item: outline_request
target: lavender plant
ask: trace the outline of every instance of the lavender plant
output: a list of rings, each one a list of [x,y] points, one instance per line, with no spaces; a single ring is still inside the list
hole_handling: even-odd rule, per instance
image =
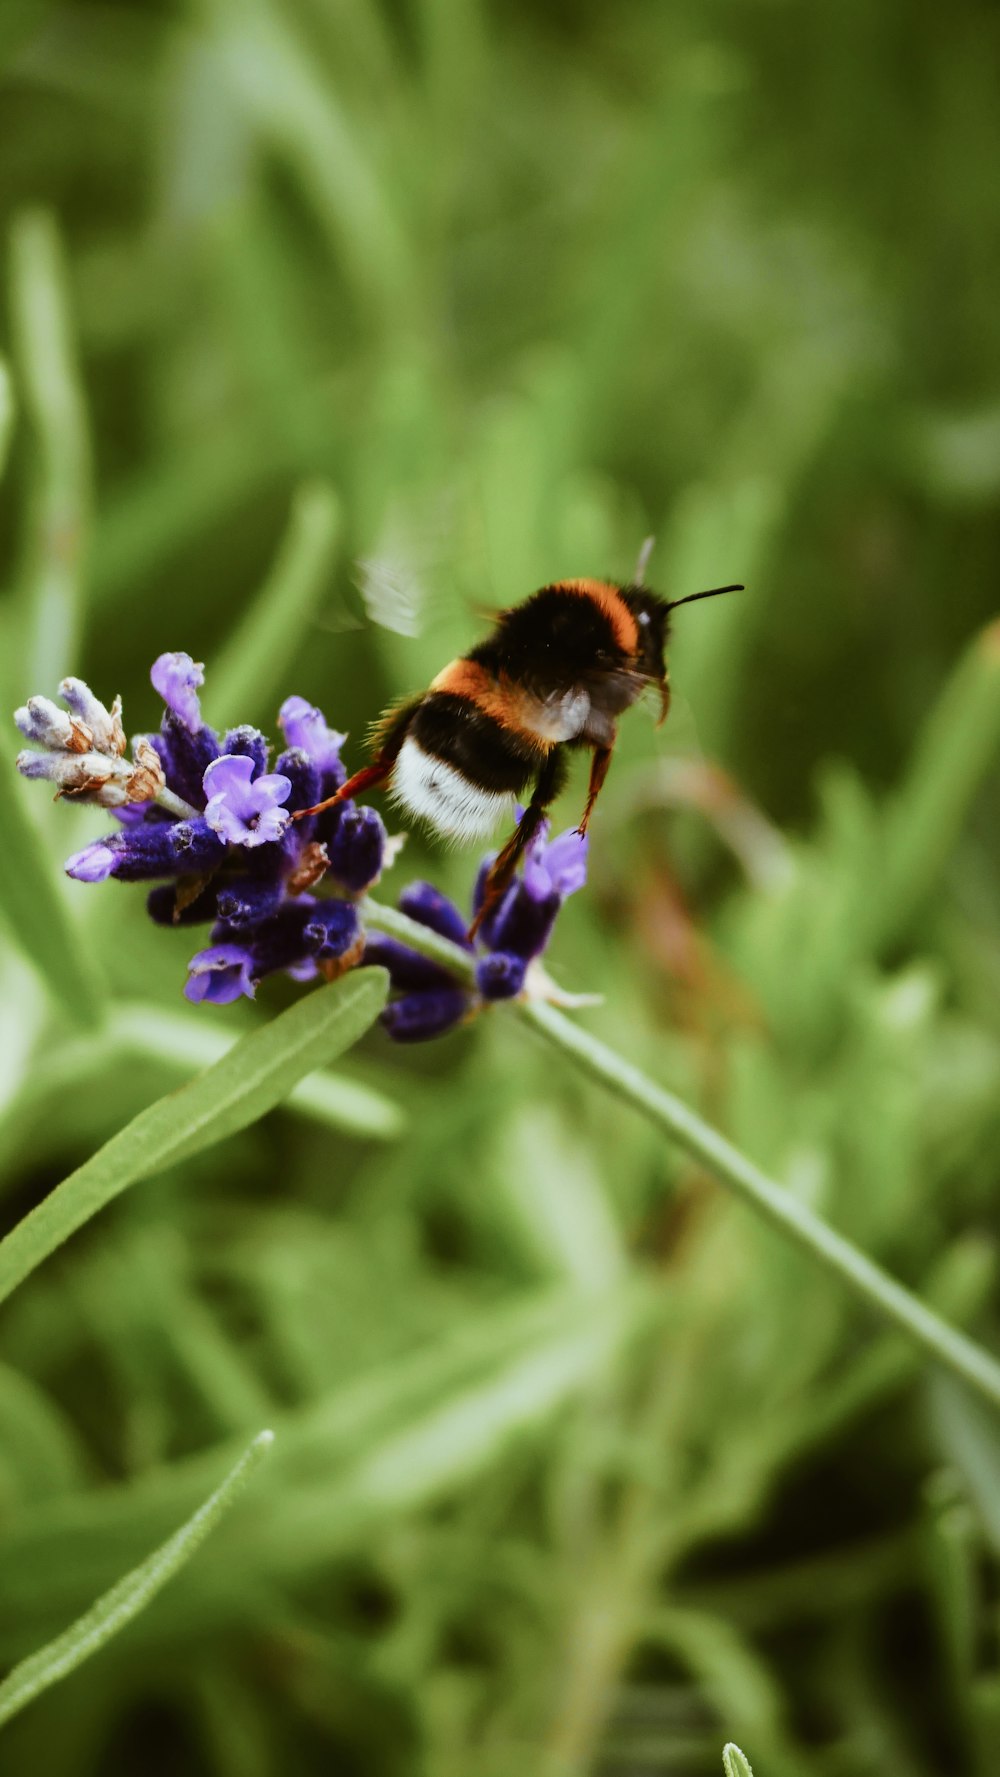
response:
[[[347,801],[301,820],[291,817],[334,793],[346,780],[340,752],[345,736],[329,726],[322,712],[297,695],[284,700],[277,719],[287,745],[269,771],[270,745],[258,728],[240,724],[220,737],[203,719],[199,695],[205,672],[187,653],[173,651],[155,660],[150,679],[166,705],[159,733],[134,737],[129,758],[119,697],[109,710],[81,680],[67,677],[59,688],[66,710],[38,694],[15,712],[16,727],[34,745],[16,758],[22,776],[55,784],[58,795],[107,807],[119,821],[119,829],[86,845],[66,861],[66,874],[80,882],[152,882],[146,909],[156,925],[211,925],[211,944],[192,955],[184,993],[191,1002],[224,1005],[255,994],[261,979],[281,971],[299,983],[336,978],[360,962],[385,967],[396,996],[381,1017],[391,1038],[406,1044],[439,1036],[488,1004],[551,988],[539,964],[565,899],[585,884],[587,840],[571,831],[550,842],[544,828],[525,858],[521,872],[471,943],[459,908],[429,883],[413,883],[400,896],[399,909],[417,924],[461,947],[474,965],[471,983],[391,936],[365,933],[360,903],[397,849],[376,810]],[[478,911],[491,858],[480,869],[472,905]]]

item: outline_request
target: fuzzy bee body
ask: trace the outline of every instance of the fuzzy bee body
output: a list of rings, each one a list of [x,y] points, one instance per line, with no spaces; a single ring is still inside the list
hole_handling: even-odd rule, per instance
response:
[[[669,602],[641,586],[582,579],[549,584],[519,605],[500,613],[488,638],[441,670],[426,692],[386,713],[373,732],[373,761],[342,786],[335,801],[387,782],[392,799],[443,835],[461,842],[488,836],[510,813],[515,799],[528,802],[523,816],[493,866],[483,913],[503,891],[564,781],[567,748],[587,748],[592,754],[589,791],[579,831],[585,832],[615,745],[618,719],[652,684],[660,693],[662,721],[670,701],[665,652],[671,609],[687,600]]]

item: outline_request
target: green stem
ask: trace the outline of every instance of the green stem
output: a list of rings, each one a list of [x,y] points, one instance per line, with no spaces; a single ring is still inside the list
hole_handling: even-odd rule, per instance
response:
[[[928,1354],[1000,1408],[1000,1365],[982,1348],[947,1323],[788,1190],[769,1177],[692,1110],[551,1005],[538,1001],[517,1002],[519,1016],[589,1075],[631,1105],[827,1269],[849,1285],[858,1296],[914,1339]],[[473,981],[473,961],[470,955],[394,909],[367,901],[363,910],[366,922],[443,965],[465,982]]]

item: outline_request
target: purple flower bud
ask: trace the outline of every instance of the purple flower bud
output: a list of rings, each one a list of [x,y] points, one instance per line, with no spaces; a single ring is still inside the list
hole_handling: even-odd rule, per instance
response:
[[[204,668],[184,652],[168,652],[158,657],[151,670],[150,676],[153,686],[178,722],[193,735],[202,727],[198,690],[204,682]]]
[[[219,755],[219,742],[215,731],[206,726],[191,730],[169,708],[164,715],[159,736],[152,738],[152,742],[160,756],[169,788],[194,807],[203,809],[205,802],[203,780],[206,769]]]
[[[383,967],[388,971],[392,985],[399,989],[420,991],[434,988],[454,986],[454,979],[442,967],[396,940],[375,932],[368,936],[363,959],[365,963]]]
[[[205,923],[216,918],[217,910],[214,885],[207,885],[194,901],[179,908],[176,886],[171,883],[156,886],[149,891],[146,904],[148,912],[153,922],[163,926],[183,926]]]
[[[266,769],[269,748],[266,738],[260,731],[249,725],[243,724],[228,731],[223,741],[221,750],[223,755],[245,756],[253,760],[254,778],[259,778]]]
[[[473,948],[466,937],[467,921],[457,907],[436,888],[429,883],[418,881],[407,886],[399,897],[398,907],[411,918],[422,925],[467,950]]]
[[[285,902],[268,918],[245,932],[233,928],[222,919],[213,931],[213,937],[220,942],[236,941],[244,944],[251,958],[253,977],[255,981],[270,973],[292,966],[305,958],[310,951],[305,936],[305,927],[315,905],[309,896],[303,896],[294,902]]]
[[[105,880],[111,875],[116,861],[116,851],[104,841],[93,841],[73,855],[66,862],[64,868],[67,875],[76,880],[89,883]]]
[[[286,801],[291,789],[290,779],[280,774],[271,774],[253,779],[253,761],[243,755],[224,755],[212,762],[205,771],[203,783],[206,799],[205,817],[211,827],[230,843],[253,848],[279,839],[290,818],[288,812],[279,806]]]
[[[218,915],[233,927],[240,928],[256,924],[271,917],[281,905],[285,888],[279,874],[240,877],[218,884]]]
[[[443,988],[435,991],[414,993],[391,1002],[381,1013],[380,1022],[394,1041],[404,1043],[425,1041],[441,1036],[464,1018],[470,1007],[470,997],[460,988]]]
[[[225,855],[225,847],[203,819],[183,822],[151,822],[125,828],[86,848],[68,862],[76,867],[70,872],[80,880],[101,880],[110,875],[121,881],[138,881],[183,875],[199,875],[218,867]],[[104,852],[110,853],[112,858],[110,869],[105,868]],[[81,875],[81,869],[101,871],[101,875]]]
[[[189,1001],[228,1004],[244,995],[250,998],[255,997],[255,985],[252,973],[253,959],[248,949],[240,944],[224,943],[214,945],[196,954],[189,963],[189,978],[183,990]]]
[[[290,811],[311,807],[321,799],[321,781],[319,769],[304,750],[298,747],[292,747],[282,753],[276,761],[276,771],[287,778],[291,786],[287,806]],[[301,837],[304,828],[312,829],[313,820],[297,823],[297,830]]]
[[[283,703],[279,712],[279,723],[289,746],[299,748],[306,752],[319,769],[323,782],[323,795],[329,795],[345,781],[346,773],[340,759],[340,750],[347,735],[330,729],[322,712],[300,696],[291,696]]]
[[[308,950],[320,960],[336,959],[342,957],[358,942],[360,927],[357,910],[351,902],[338,900],[324,900],[316,903],[311,910],[303,933]]]
[[[504,898],[498,910],[489,921],[488,943],[491,950],[513,953],[527,960],[541,954],[549,940],[562,903],[558,894],[552,893],[544,900],[534,900],[519,881]]]
[[[493,947],[496,926],[504,911],[518,891],[516,885],[512,885],[499,900],[484,920],[479,929],[480,942],[487,947]],[[472,904],[474,913],[479,913],[484,901],[486,885],[496,857],[495,852],[486,856],[481,863],[473,893]]]
[[[527,964],[523,957],[503,951],[497,951],[479,959],[476,965],[476,979],[478,988],[484,999],[494,1001],[509,999],[517,996],[523,988]]]
[[[356,892],[366,889],[376,881],[382,869],[386,836],[385,826],[377,811],[369,807],[353,807],[343,813],[328,847],[331,875],[345,887]]]

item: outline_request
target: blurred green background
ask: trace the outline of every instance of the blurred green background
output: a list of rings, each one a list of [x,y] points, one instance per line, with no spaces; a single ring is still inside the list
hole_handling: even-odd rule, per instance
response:
[[[657,535],[649,583],[674,596],[733,579],[750,590],[678,616],[670,724],[630,716],[593,831],[591,885],[565,912],[549,960],[562,986],[606,995],[587,1020],[951,1317],[998,1345],[996,1223],[1000,1077],[997,743],[1000,443],[999,14],[986,3],[809,6],[789,0],[585,0],[192,0],[189,5],[8,0],[0,16],[0,182],[6,231],[2,663],[8,705],[77,667],[103,697],[121,690],[131,731],[156,722],[148,664],[167,647],[206,660],[211,714],[267,724],[292,690],[320,701],[358,763],[365,723],[470,643],[488,609],[570,574],[629,576],[644,535]],[[40,1647],[191,1511],[254,1431],[273,1424],[276,1451],[230,1518],[138,1623],[3,1732],[4,1774],[393,1777],[704,1777],[733,1736],[767,1777],[994,1777],[1000,1728],[999,1427],[638,1122],[500,1013],[417,1054],[369,1035],[323,1093],[123,1197],[24,1285],[0,1319],[0,1662]],[[192,934],[152,929],[137,890],[64,884],[105,1026],[75,1030],[13,941],[0,961],[0,1145],[5,1229],[127,1119],[290,996],[270,987],[253,1007],[186,1012],[180,994]],[[411,836],[382,893],[422,874],[464,898],[477,862]],[[24,798],[52,864],[105,827],[96,811],[49,806]],[[559,811],[570,825],[584,794],[579,767]]]

